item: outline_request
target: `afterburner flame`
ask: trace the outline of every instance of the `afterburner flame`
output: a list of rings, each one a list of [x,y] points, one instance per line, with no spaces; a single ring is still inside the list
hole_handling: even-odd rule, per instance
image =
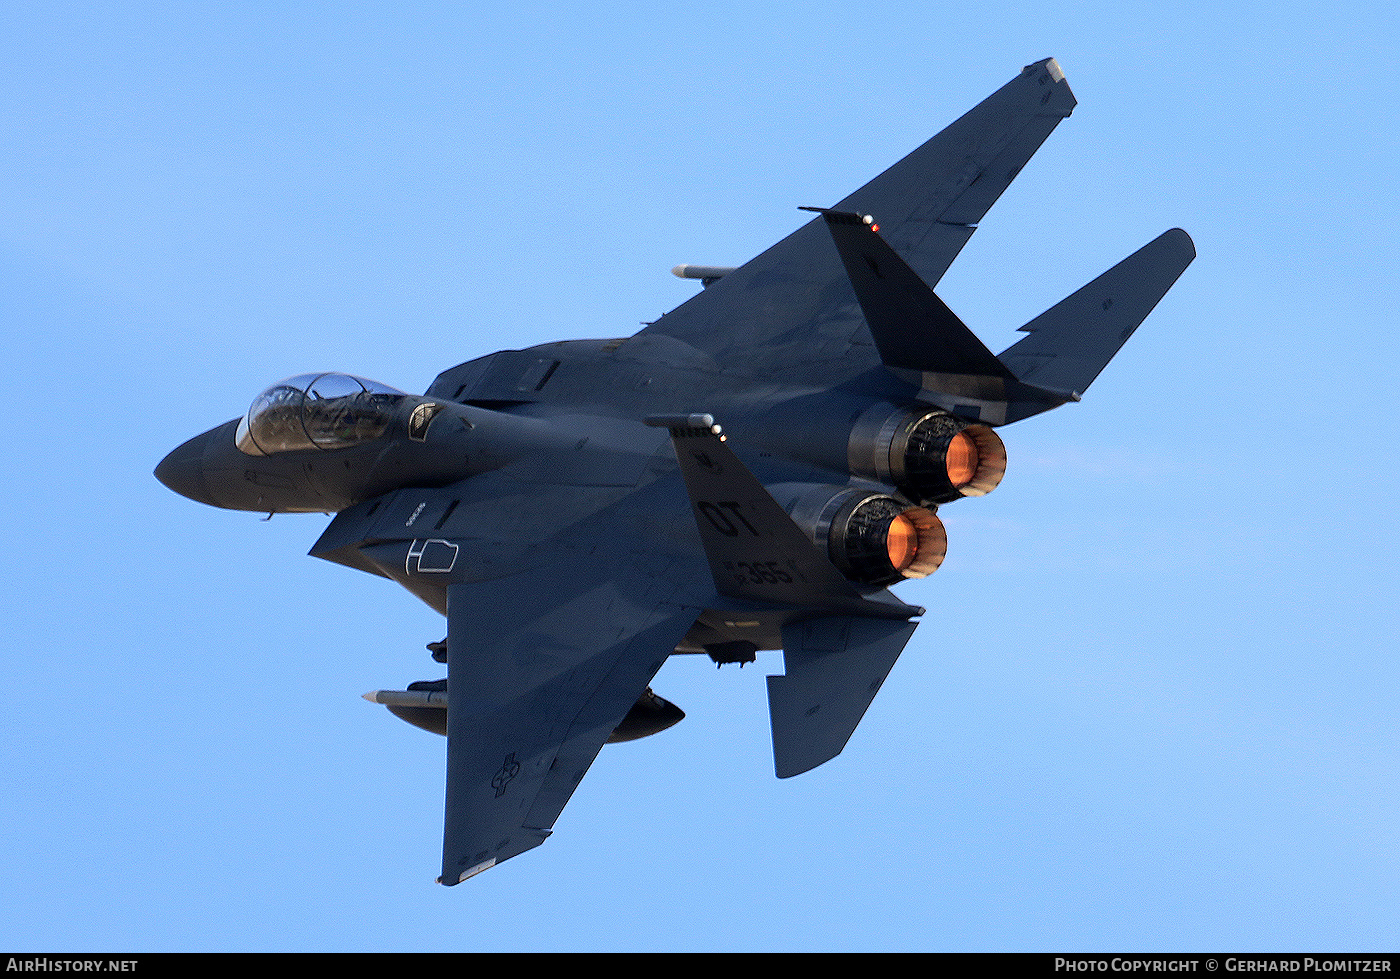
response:
[[[927,508],[918,507],[905,510],[891,521],[886,543],[893,568],[902,578],[923,578],[937,570],[945,558],[947,550],[947,539],[945,527],[939,517]],[[911,530],[914,538],[906,543],[907,552],[903,552],[904,560],[896,560],[896,533],[902,536]]]
[[[947,457],[947,463],[950,480],[963,497],[983,496],[996,488],[1005,474],[1007,463],[1006,449],[1000,437],[988,426],[975,424],[964,429],[950,442]],[[970,449],[971,475],[960,481],[953,475],[953,452],[960,442],[965,443]]]
[[[854,488],[839,489],[832,495],[826,495],[836,487],[813,486],[805,503],[799,503],[794,515],[801,525],[809,526],[807,514],[815,518],[814,538],[819,545],[824,543],[833,562],[850,580],[866,585],[885,586],[906,578],[922,578],[936,570],[947,553],[947,536],[941,520],[928,508],[910,506],[907,500]]]
[[[894,570],[901,572],[913,564],[918,552],[918,532],[911,520],[902,514],[892,518],[886,537],[886,547],[890,562]]]
[[[945,456],[945,463],[949,481],[953,488],[960,489],[972,481],[977,473],[979,464],[979,455],[975,442],[964,430],[958,433],[950,440]]]

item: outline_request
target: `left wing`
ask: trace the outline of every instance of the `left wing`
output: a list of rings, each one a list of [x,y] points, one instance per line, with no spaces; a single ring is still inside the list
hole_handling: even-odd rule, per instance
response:
[[[1077,102],[1054,58],[1026,66],[1017,76],[906,157],[834,205],[834,210],[875,215],[885,238],[929,288],[935,287],[985,214],[1062,119],[1070,115]],[[656,321],[620,349],[640,349],[659,335],[676,339],[731,371],[759,377],[796,370],[829,384],[833,377],[878,365],[865,337],[861,316],[845,274],[820,221],[811,221]]]
[[[677,600],[677,586],[669,581],[670,559],[627,546],[628,536],[622,527],[607,555],[574,551],[536,570],[488,580],[459,582],[448,585],[448,756],[442,884],[451,885],[543,842],[597,753],[695,620],[700,609]]]

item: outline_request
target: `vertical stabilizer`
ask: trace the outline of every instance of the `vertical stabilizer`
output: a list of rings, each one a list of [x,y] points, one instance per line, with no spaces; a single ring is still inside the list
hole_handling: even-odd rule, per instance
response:
[[[878,233],[879,227],[870,216],[819,208],[802,208],[822,214],[859,303],[882,362],[888,367],[971,376],[1010,379],[1014,376]]]

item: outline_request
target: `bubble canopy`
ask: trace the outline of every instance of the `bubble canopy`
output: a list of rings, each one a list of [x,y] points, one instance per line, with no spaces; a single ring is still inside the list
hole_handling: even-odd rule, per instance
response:
[[[340,373],[300,374],[270,386],[257,397],[239,424],[236,436],[237,447],[246,454],[257,456],[312,449],[332,450],[360,444],[377,438],[384,434],[394,417],[396,409],[406,393],[380,383]]]

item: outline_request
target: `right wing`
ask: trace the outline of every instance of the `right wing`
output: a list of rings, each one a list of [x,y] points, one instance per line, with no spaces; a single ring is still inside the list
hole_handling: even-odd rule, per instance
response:
[[[313,549],[313,555],[395,579],[447,615],[447,768],[442,883],[450,885],[542,843],[603,745],[646,691],[652,676],[686,635],[714,591],[702,556],[687,536],[675,540],[668,528],[686,515],[685,498],[678,480],[662,479],[632,492],[606,487],[525,482],[500,471],[475,476],[444,488],[407,488],[339,513]]]
[[[874,215],[886,239],[930,287],[935,286],[984,215],[1058,123],[1071,112],[1077,102],[1053,58],[1026,67],[1017,77],[892,167],[835,205],[835,210]],[[819,361],[840,361],[850,355],[853,336],[859,345],[868,343],[847,276],[820,220],[814,220],[718,281],[638,334],[637,340],[654,334],[676,338],[731,368],[758,374]],[[869,365],[879,363],[867,346]]]
[[[448,585],[448,750],[442,882],[449,886],[542,843],[598,752],[696,619],[699,609],[678,600],[669,560],[620,546],[608,554],[569,554],[543,567],[502,578]]]

